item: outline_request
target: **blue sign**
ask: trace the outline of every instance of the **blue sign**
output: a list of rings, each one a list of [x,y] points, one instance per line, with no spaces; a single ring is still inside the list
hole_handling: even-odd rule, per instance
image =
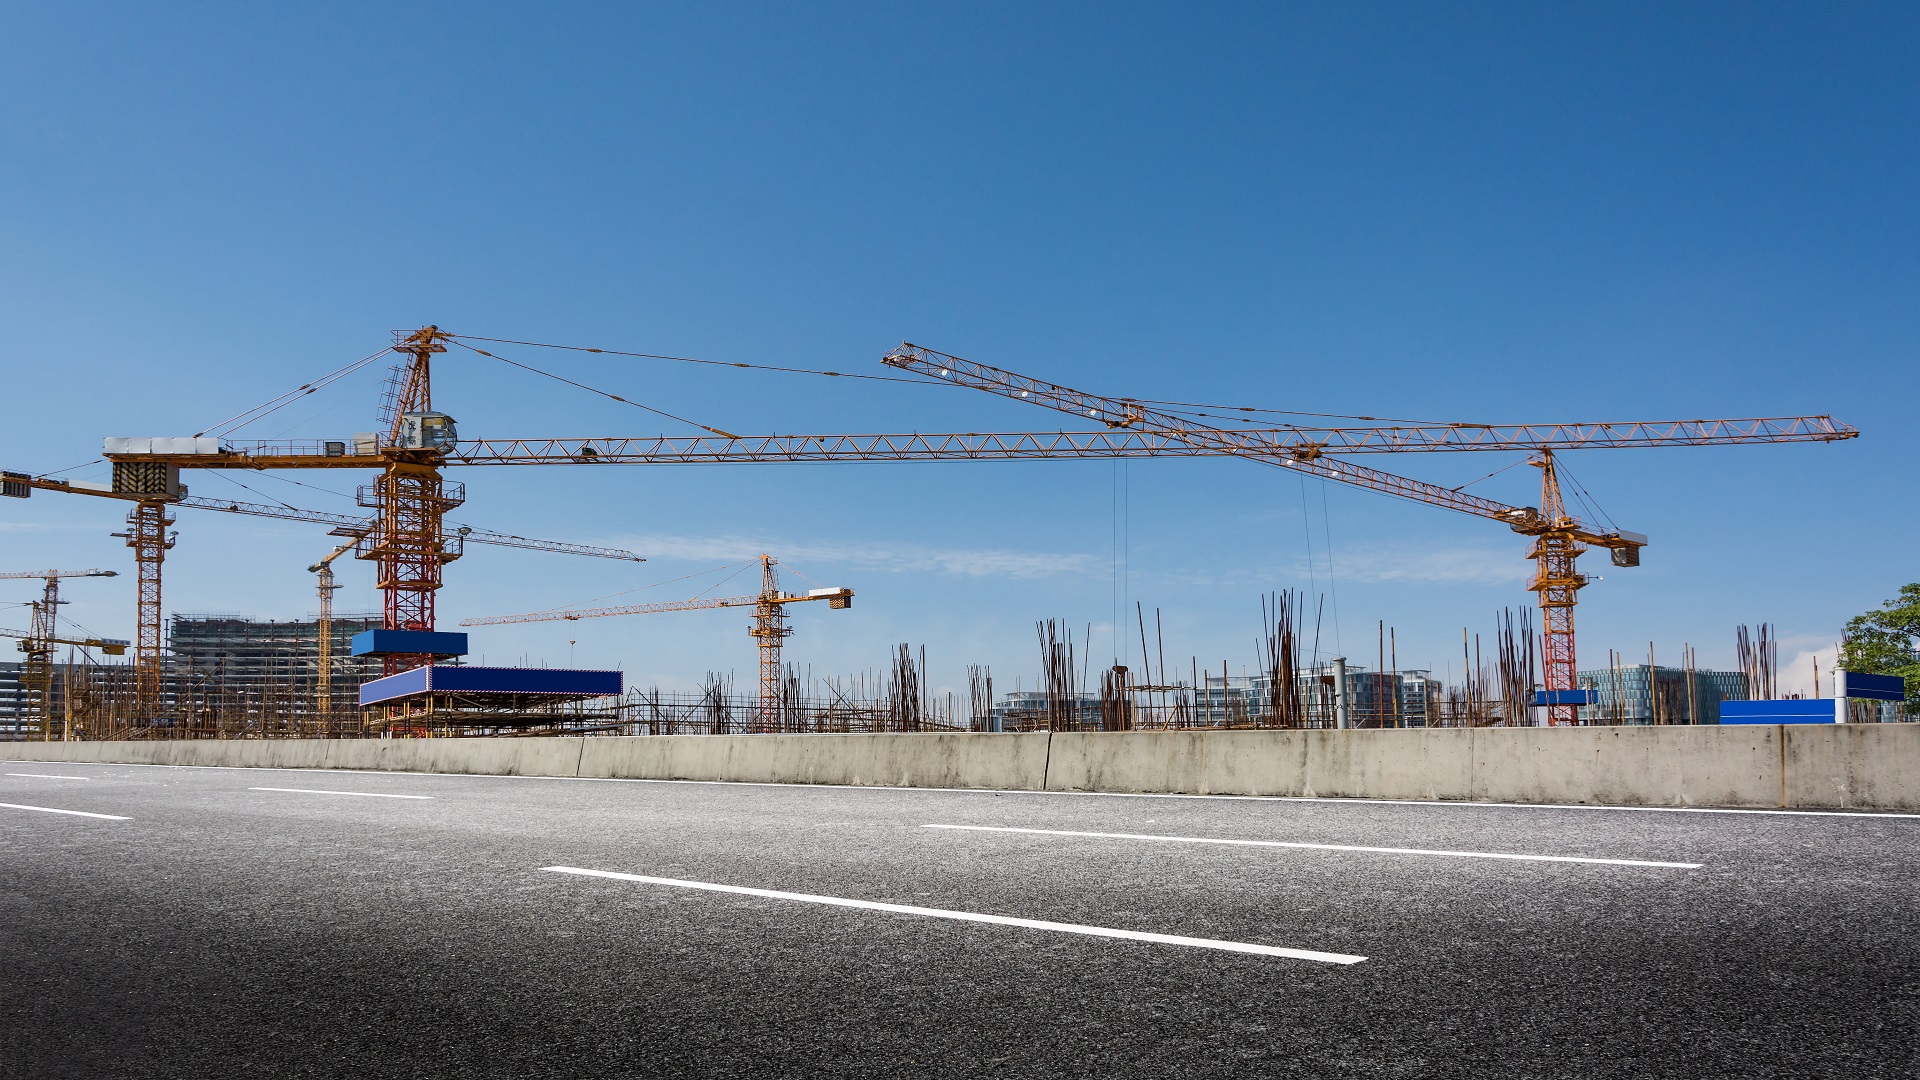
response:
[[[1836,696],[1885,701],[1902,701],[1906,699],[1905,681],[1902,677],[1843,671],[1840,675],[1840,686],[1836,688]]]
[[[1594,704],[1595,692],[1588,690],[1539,690],[1535,692],[1533,704],[1537,706],[1572,705],[1587,705]]]
[[[1782,700],[1727,700],[1720,703],[1720,722],[1724,725],[1747,724],[1780,724],[1835,723],[1836,703],[1831,699],[1786,699]]]
[[[505,698],[520,696],[576,698],[620,695],[624,690],[624,673],[614,670],[479,667],[473,666],[424,666],[362,683],[359,702],[364,706],[428,694],[460,694],[475,698],[493,698],[504,707],[513,707]]]
[[[468,635],[464,633],[396,630],[383,628],[368,630],[353,636],[350,643],[353,656],[378,656],[391,654],[449,656],[465,655],[468,650]]]

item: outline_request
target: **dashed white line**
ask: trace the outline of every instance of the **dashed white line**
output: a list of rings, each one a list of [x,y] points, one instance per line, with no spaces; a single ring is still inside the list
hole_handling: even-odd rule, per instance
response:
[[[129,817],[20,804],[0,803],[0,808],[14,809],[109,820],[133,820]]]
[[[1191,837],[1151,834],[1136,834],[948,824],[927,824],[922,827],[937,829],[1196,844],[1244,846],[1485,859],[1683,869],[1698,869],[1704,864],[1624,859],[1468,851],[1464,850],[1402,848],[1259,840]]]
[[[15,773],[6,773],[5,776],[71,780],[90,780],[90,777],[53,774]]]
[[[274,787],[251,787],[246,790],[348,796],[422,800],[430,800],[434,798],[430,796],[316,789],[298,789]]]
[[[727,885],[561,866],[541,867],[545,871],[683,888],[929,917],[1181,946],[1345,965],[1363,962],[1366,956],[1268,946],[1251,943],[1190,937],[995,915]]]

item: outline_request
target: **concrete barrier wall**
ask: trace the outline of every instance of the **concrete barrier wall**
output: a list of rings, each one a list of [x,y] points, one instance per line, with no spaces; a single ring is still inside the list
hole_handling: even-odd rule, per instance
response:
[[[275,768],[318,768],[480,774],[1019,790],[1182,793],[1622,805],[1920,809],[1920,724],[1365,731],[1168,731],[1112,733],[798,735],[396,740],[281,740],[0,744],[0,759]]]
[[[1817,807],[1899,808],[1920,809],[1920,723],[1874,725],[1784,725],[1782,805]]]
[[[1781,726],[1742,725],[1656,728],[1575,728],[1479,729],[1474,732],[1474,797],[1488,801],[1700,806],[1782,806],[1784,782]]]

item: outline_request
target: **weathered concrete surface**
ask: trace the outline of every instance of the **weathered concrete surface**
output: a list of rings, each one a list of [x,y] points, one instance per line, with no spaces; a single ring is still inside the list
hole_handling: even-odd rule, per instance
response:
[[[1114,733],[796,735],[394,740],[269,740],[0,744],[0,759],[241,767],[298,768],[944,788],[1266,795],[1620,805],[1920,809],[1920,724],[1371,731],[1169,731]]]
[[[1488,801],[1579,804],[1691,806],[1783,806],[1781,727],[1774,724],[1688,727],[1473,728],[1473,799]]]
[[[1837,808],[1920,809],[1920,723],[1880,725],[1784,725],[1784,805]]]
[[[1308,736],[1308,768],[1302,794],[1325,797],[1459,800],[1485,797],[1474,793],[1476,766],[1474,731],[1469,729],[1436,729],[1417,733],[1424,737],[1412,740],[1394,738],[1414,731],[1339,731],[1319,730],[1301,733]]]
[[[1046,779],[1048,735],[1044,734],[911,733],[907,734],[611,737],[586,739],[577,775],[599,777],[956,788],[1041,789]]]

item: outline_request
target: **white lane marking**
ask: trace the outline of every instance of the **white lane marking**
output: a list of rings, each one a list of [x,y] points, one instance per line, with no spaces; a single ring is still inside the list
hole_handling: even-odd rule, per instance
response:
[[[0,808],[23,810],[110,820],[133,820],[129,817],[44,807],[20,804],[0,803]]]
[[[852,908],[1087,935],[1346,965],[1366,961],[1365,956],[1277,947],[1241,942],[1171,935],[995,915],[736,886],[551,865],[540,870],[559,873]]]
[[[376,770],[210,766],[115,762],[95,762],[114,767],[225,771],[305,772],[377,776],[430,776],[467,779],[714,786],[769,787],[780,788],[1056,797],[1121,798],[1281,802],[1339,805],[1382,805],[1440,808],[1559,810],[1693,814],[1808,816],[1874,820],[1920,820],[1920,813],[1888,812],[1869,810],[1815,810],[1610,805],[1606,804],[1537,804],[1458,800],[1413,800],[1288,796],[1170,793],[1050,791],[1023,789],[914,787],[886,785],[821,784],[562,776],[525,776],[498,774],[448,774],[402,770]]]
[[[90,780],[90,777],[53,774],[15,773],[6,773],[5,776],[16,777],[26,777],[71,780]]]
[[[1208,838],[1147,834],[1136,834],[943,824],[927,824],[922,827],[938,829],[1183,843],[1304,849],[1334,851],[1527,861],[1687,869],[1700,868],[1703,864],[1623,859],[1467,851],[1463,850],[1401,848],[1239,839]]]
[[[273,787],[251,787],[247,790],[349,796],[425,800],[435,798],[430,796],[313,789],[297,789]]]

